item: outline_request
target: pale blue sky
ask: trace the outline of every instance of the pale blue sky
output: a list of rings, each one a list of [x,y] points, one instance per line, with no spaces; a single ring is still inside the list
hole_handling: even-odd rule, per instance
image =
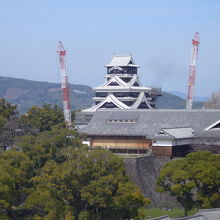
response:
[[[141,79],[143,85],[161,86],[165,90],[171,90],[186,91],[188,76],[191,47],[191,40],[195,32],[199,30],[201,43],[199,55],[195,94],[201,96],[207,96],[212,92],[220,89],[219,83],[220,79],[220,0],[81,0],[77,1],[71,0],[0,0],[0,25],[1,29],[0,40],[1,47],[0,52],[0,75],[52,82],[59,82],[60,78],[57,61],[56,46],[57,41],[61,40],[68,52],[68,58],[70,81],[75,84],[85,84],[91,86],[98,86],[104,82],[105,69],[103,66],[110,61],[113,53],[122,55],[132,53],[135,62],[142,66],[139,70]]]

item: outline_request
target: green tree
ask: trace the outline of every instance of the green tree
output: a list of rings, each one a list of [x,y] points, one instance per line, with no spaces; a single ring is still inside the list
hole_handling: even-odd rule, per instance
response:
[[[13,105],[7,102],[6,101],[4,98],[0,98],[0,116],[6,119],[8,119],[13,115],[19,114],[18,113],[16,110],[17,106],[15,105]]]
[[[214,155],[209,152],[202,151],[189,154],[185,158],[171,161],[167,163],[161,171],[157,181],[158,189],[159,192],[169,191],[171,195],[175,196],[184,208],[186,216],[188,211],[195,207],[199,208],[203,208],[220,207],[220,197],[219,193],[220,189],[220,155]]]
[[[145,199],[138,188],[129,182],[125,172],[125,168],[122,160],[115,156],[111,152],[104,150],[99,150],[89,151],[84,148],[65,148],[62,152],[67,161],[60,163],[53,161],[48,161],[45,165],[40,175],[32,178],[34,185],[34,189],[26,201],[28,207],[38,209],[42,208],[43,211],[47,213],[51,210],[55,212],[59,210],[58,214],[60,219],[65,215],[66,211],[71,209],[77,219],[112,219],[124,219],[137,217],[140,209],[150,203],[149,199]]]
[[[26,194],[25,190],[30,183],[30,178],[29,171],[32,164],[30,160],[27,155],[22,152],[10,151],[1,151],[0,154],[0,216],[7,216],[14,219],[14,211],[16,211],[23,202]]]
[[[6,151],[0,151],[0,215],[3,219],[3,216],[14,219],[25,213],[33,213],[38,214],[38,211],[30,209],[24,206],[24,203],[28,195],[32,192],[33,182],[30,180],[39,174],[47,161],[55,161],[59,164],[67,159],[61,153],[63,148],[71,147],[72,149],[83,146],[80,141],[80,135],[78,135],[76,131],[66,129],[61,125],[55,125],[51,131],[45,131],[35,135],[21,137],[17,145],[10,150]],[[48,194],[42,194],[45,198]],[[50,199],[48,203],[52,200]],[[50,213],[45,213],[45,215]]]
[[[26,218],[41,219],[92,219],[97,220],[104,219],[108,220],[113,219],[126,219],[131,218],[140,219],[140,214],[143,208],[151,202],[143,196],[138,188],[129,181],[126,174],[123,160],[114,155],[109,151],[98,149],[90,151],[81,141],[83,137],[77,131],[66,129],[63,123],[58,123],[36,134],[20,137],[15,147],[7,151],[0,151],[0,217],[8,219],[22,219]]]
[[[3,116],[0,116],[0,130],[1,132],[5,124],[6,120]]]
[[[75,220],[75,218],[71,212],[72,211],[67,211],[66,215],[65,216],[65,220]]]
[[[86,211],[81,211],[79,215],[79,220],[90,220],[91,218],[91,216],[89,212],[85,210]]]
[[[33,130],[36,129],[41,132],[44,131],[50,131],[54,125],[61,123],[63,123],[64,119],[62,109],[55,105],[53,107],[49,104],[45,104],[41,107],[33,106],[33,107],[29,109],[29,110],[26,114],[22,116],[23,121],[29,129]]]
[[[0,146],[6,147],[11,146],[12,146],[14,142],[14,138],[16,134],[16,129],[20,128],[19,127],[19,122],[18,124],[19,118],[19,116],[17,111],[16,110],[16,106],[6,102],[5,99],[1,98],[0,99]]]
[[[82,140],[81,142],[82,136],[78,132],[74,130],[70,130],[64,127],[64,124],[59,124],[52,127],[50,131],[45,131],[41,132],[37,135],[32,135],[20,137],[16,147],[30,157],[33,163],[33,175],[39,171],[37,170],[42,168],[48,160],[53,160],[59,163],[66,160],[63,154],[61,154],[62,149],[69,147],[74,148],[78,148],[82,147]]]

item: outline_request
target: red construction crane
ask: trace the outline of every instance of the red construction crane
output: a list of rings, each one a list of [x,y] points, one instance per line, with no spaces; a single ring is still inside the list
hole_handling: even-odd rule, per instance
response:
[[[57,51],[59,56],[59,60],[61,77],[61,87],[63,94],[63,104],[64,118],[66,125],[67,128],[71,128],[72,127],[71,114],[71,109],[69,91],[69,85],[68,80],[67,65],[66,50],[65,50],[61,41],[59,41],[58,44]]]
[[[187,110],[192,110],[193,96],[195,81],[196,67],[196,63],[198,55],[198,47],[200,42],[199,41],[199,34],[200,33],[196,32],[193,40],[192,41],[192,49],[191,56],[190,69],[189,74],[188,91],[186,107]]]

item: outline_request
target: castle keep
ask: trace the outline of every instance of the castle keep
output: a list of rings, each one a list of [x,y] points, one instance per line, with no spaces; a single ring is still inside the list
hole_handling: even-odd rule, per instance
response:
[[[161,89],[142,86],[139,80],[138,71],[139,66],[134,63],[132,56],[113,56],[111,62],[105,66],[107,69],[106,79],[104,84],[95,88],[95,97],[92,99],[95,101],[95,105],[88,109],[82,110],[85,112],[94,112],[98,109],[151,109],[155,107],[155,101],[157,97],[162,95]]]

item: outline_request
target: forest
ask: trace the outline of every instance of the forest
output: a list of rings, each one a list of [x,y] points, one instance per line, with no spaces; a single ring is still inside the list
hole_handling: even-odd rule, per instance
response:
[[[16,106],[0,98],[0,219],[68,220],[107,220],[144,219],[146,214],[145,210],[150,206],[150,199],[144,197],[139,188],[132,183],[127,176],[124,161],[118,156],[113,154],[109,151],[98,148],[91,150],[81,142],[86,137],[75,130],[65,129],[62,110],[57,106],[45,104],[41,107],[33,106],[23,115],[18,112]],[[189,154],[184,158],[170,161],[162,168],[156,184],[159,193],[168,192],[175,197],[185,211],[185,216],[193,209],[220,207],[220,155],[215,155],[209,152],[197,152]]]
[[[42,219],[47,220],[64,219],[68,220],[79,219],[79,220],[86,219],[139,219],[143,218],[143,209],[150,204],[150,200],[144,197],[138,188],[134,184],[130,182],[126,174],[123,160],[106,150],[96,149],[91,151],[85,146],[81,144],[82,135],[78,134],[75,130],[66,129],[63,123],[63,115],[61,109],[56,106],[45,105],[42,107],[33,107],[24,115],[20,115],[16,110],[16,106],[11,105],[1,98],[0,107],[1,142],[0,161],[0,213],[1,219]]]

